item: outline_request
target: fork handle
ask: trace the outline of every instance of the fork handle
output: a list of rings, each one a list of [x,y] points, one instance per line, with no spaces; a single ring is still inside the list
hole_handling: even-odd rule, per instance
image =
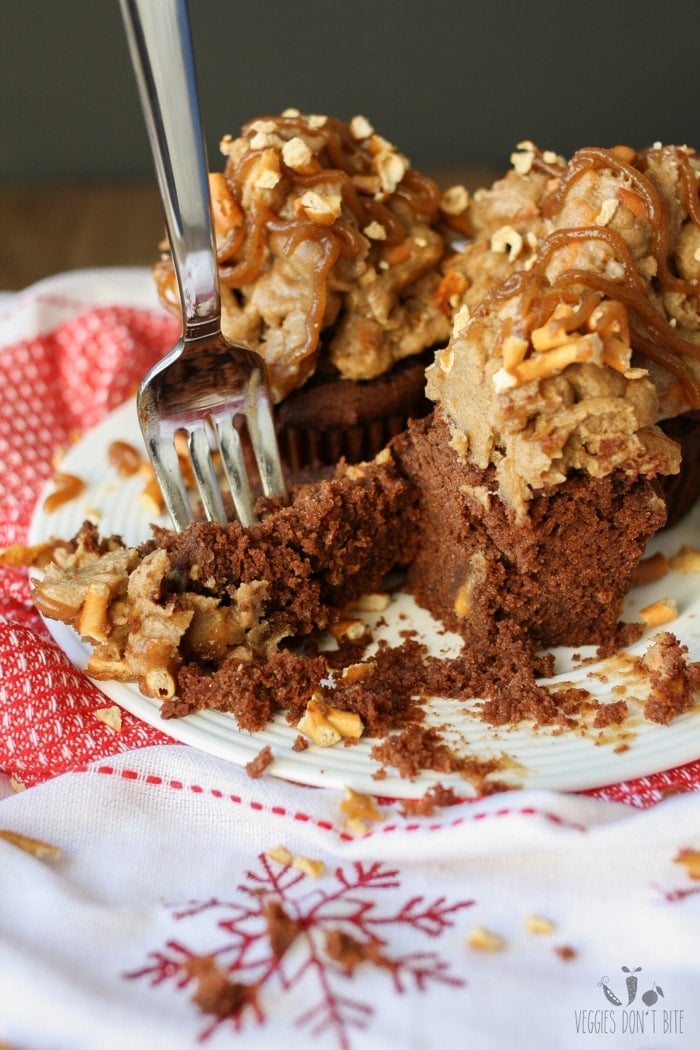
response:
[[[220,320],[220,296],[215,244],[210,207],[207,160],[200,115],[193,53],[186,0],[120,0],[127,35],[158,180],[183,311],[185,337],[201,334],[203,326]]]

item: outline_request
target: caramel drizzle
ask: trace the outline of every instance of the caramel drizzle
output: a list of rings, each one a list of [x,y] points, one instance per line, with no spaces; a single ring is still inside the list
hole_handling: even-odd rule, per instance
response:
[[[697,280],[686,281],[673,274],[668,267],[669,245],[669,221],[667,205],[654,185],[641,171],[614,153],[601,147],[588,147],[577,152],[572,159],[565,175],[560,179],[559,186],[549,194],[542,204],[543,215],[551,217],[562,209],[564,201],[573,184],[589,171],[609,168],[618,176],[626,175],[644,205],[652,234],[653,254],[657,264],[657,278],[662,287],[686,295],[699,294],[700,284]],[[674,150],[675,157],[679,165],[684,204],[692,221],[700,228],[700,209],[697,198],[696,179],[688,160],[679,150]]]
[[[285,138],[303,134],[320,140],[321,146],[316,149],[320,170],[308,174],[297,172],[282,164],[284,174],[294,188],[301,193],[320,184],[334,184],[344,203],[354,216],[360,231],[372,221],[378,221],[385,229],[387,239],[381,243],[390,247],[405,240],[407,231],[399,216],[385,203],[362,192],[362,182],[372,170],[372,154],[366,146],[354,139],[344,123],[330,116],[320,128],[311,128],[303,116],[269,118]],[[237,239],[236,250],[240,256],[236,264],[221,268],[221,281],[230,287],[240,287],[255,280],[261,271],[264,259],[261,248],[265,226],[272,228],[281,220],[270,211],[260,207],[243,209],[245,233]],[[409,168],[391,197],[392,202],[403,205],[416,215],[430,222],[439,211],[440,191],[433,180]],[[339,220],[324,228],[307,219],[299,218],[297,244],[306,237],[317,241],[323,238],[337,240],[339,255],[355,254],[365,243],[355,231],[356,239],[349,239],[350,225]],[[241,189],[249,173],[249,166],[256,162],[259,151],[250,151],[237,166],[228,164],[224,175],[234,198],[240,204]],[[219,250],[219,260],[230,259],[233,253],[226,244],[225,255]],[[244,136],[252,131],[252,122],[243,127]]]
[[[387,202],[372,195],[379,185],[379,176],[373,174],[371,150],[352,137],[346,124],[331,117],[319,128],[311,128],[304,116],[274,117],[277,133],[287,139],[299,134],[309,135],[315,144],[317,170],[305,173],[293,170],[280,161],[284,177],[299,194],[318,187],[333,187],[355,219],[356,226],[340,217],[328,226],[317,224],[303,215],[285,220],[256,197],[244,209],[241,202],[242,190],[260,156],[260,150],[249,150],[236,165],[229,159],[225,172],[226,182],[245,218],[217,248],[221,284],[234,289],[253,283],[265,268],[267,236],[274,233],[283,239],[284,253],[289,256],[303,243],[313,242],[320,249],[311,276],[311,305],[307,315],[303,343],[293,349],[293,355],[283,367],[293,373],[300,363],[308,359],[310,371],[319,343],[331,274],[339,258],[358,256],[366,250],[367,239],[361,232],[373,221],[382,225],[386,239],[370,243],[370,253],[379,254],[406,241],[407,229],[400,212],[405,209],[429,222],[438,215],[441,193],[433,180],[409,169]],[[251,134],[255,121],[244,126],[243,135]]]
[[[543,273],[555,252],[573,243],[596,239],[606,242],[623,269],[623,278],[619,283],[579,268],[571,268],[558,275],[557,285],[583,285],[624,303],[638,320],[634,333],[634,348],[665,368],[679,380],[692,407],[700,407],[700,382],[683,359],[700,360],[700,346],[680,337],[669,325],[665,317],[650,301],[646,286],[632,259],[626,241],[612,228],[560,229],[548,237],[539,248],[536,269]],[[609,168],[618,176],[626,176],[644,207],[652,235],[652,251],[657,267],[656,280],[662,289],[689,296],[700,294],[700,281],[681,279],[669,269],[669,217],[666,203],[654,184],[640,169],[646,162],[648,154],[642,154],[635,159],[640,168],[622,158],[618,153],[597,147],[590,147],[581,150],[575,155],[558,185],[542,203],[542,213],[551,218],[560,211],[573,185],[588,171]],[[700,229],[700,206],[696,176],[684,151],[674,148],[669,151],[677,162],[683,203],[691,221]]]
[[[615,258],[623,266],[623,279],[619,282],[610,280],[597,273],[579,268],[571,268],[558,274],[556,284],[562,286],[582,285],[597,291],[610,299],[619,301],[629,308],[642,324],[642,331],[634,329],[633,346],[651,360],[663,366],[680,381],[692,407],[700,407],[700,382],[685,364],[683,358],[700,361],[700,346],[682,338],[668,324],[663,314],[657,310],[649,298],[644,280],[635,266],[626,241],[617,231],[607,228],[587,228],[554,231],[539,247],[537,263],[532,271],[543,274],[556,251],[567,248],[572,242],[603,241],[609,246]]]

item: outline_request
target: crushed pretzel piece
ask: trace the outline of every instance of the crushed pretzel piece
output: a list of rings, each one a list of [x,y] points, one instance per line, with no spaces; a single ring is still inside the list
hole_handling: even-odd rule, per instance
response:
[[[383,592],[377,592],[363,595],[349,604],[346,608],[350,611],[381,612],[386,610],[390,602],[390,595]]]
[[[300,855],[294,855],[292,859],[292,867],[313,878],[320,878],[325,872],[325,866],[324,862],[316,859],[310,858]]]
[[[525,920],[525,926],[528,931],[535,934],[548,934],[554,931],[554,923],[549,919],[540,915],[535,914],[526,916]]]
[[[352,833],[357,838],[363,837],[368,833],[369,829],[365,822],[358,816],[348,817],[346,824],[346,829]]]
[[[314,190],[307,190],[295,203],[295,209],[299,215],[304,215],[313,222],[322,225],[332,225],[341,214],[342,208],[342,197],[338,194],[322,194]]]
[[[283,162],[291,169],[300,173],[306,173],[311,170],[313,162],[313,153],[307,143],[299,135],[283,143],[281,153]]]
[[[436,307],[448,317],[460,306],[461,298],[468,286],[466,278],[455,270],[448,270],[442,278],[432,298]],[[448,366],[443,360],[442,367],[443,371],[448,374],[452,364]]]
[[[603,344],[596,332],[571,338],[562,344],[524,360],[513,368],[511,373],[517,385],[558,375],[572,364],[596,361],[601,357]]]
[[[677,618],[678,614],[677,602],[673,599],[669,597],[657,600],[646,606],[640,610],[640,616],[647,626],[654,627],[662,625],[671,622]]]
[[[669,558],[669,565],[672,570],[683,574],[694,574],[700,572],[700,549],[687,545],[683,545],[677,552]]]
[[[49,560],[55,548],[55,543],[51,541],[47,541],[27,546],[14,544],[0,551],[0,564],[15,568],[37,565],[40,567],[45,561]]]
[[[86,489],[86,484],[83,479],[73,474],[58,472],[53,477],[54,490],[44,499],[43,508],[47,513],[51,513],[66,503],[75,499]]]
[[[516,150],[510,155],[510,161],[516,173],[520,175],[526,175],[530,172],[536,156],[536,150],[534,144],[529,141],[524,141],[517,144]]]
[[[110,627],[109,606],[112,594],[110,583],[98,580],[89,585],[76,624],[76,628],[81,637],[97,642],[107,642],[109,635]]]
[[[372,140],[373,144],[378,144],[374,160],[374,166],[379,176],[382,191],[389,194],[394,193],[408,169],[408,161],[397,152],[379,136],[375,135]]]
[[[640,561],[634,575],[633,584],[637,586],[657,581],[667,575],[669,568],[669,559],[660,551]]]
[[[351,712],[333,707],[329,707],[326,717],[329,723],[340,733],[342,738],[346,739],[359,740],[362,735],[364,727],[361,718],[356,712]]]
[[[523,244],[523,238],[519,232],[509,225],[504,225],[493,233],[490,244],[492,252],[503,254],[508,254],[508,258],[512,261],[518,258],[522,250]]]
[[[370,795],[358,792],[347,786],[345,788],[345,797],[339,804],[340,809],[352,819],[362,818],[363,819],[378,822],[384,819],[377,807],[375,799]]]
[[[346,639],[350,641],[358,641],[367,631],[367,627],[362,620],[344,618],[329,626],[329,633],[337,640]]]
[[[505,946],[505,941],[500,935],[482,926],[475,926],[470,932],[467,941],[468,946],[476,950],[493,952],[502,950]]]
[[[370,138],[374,133],[374,129],[369,121],[362,115],[356,115],[351,120],[349,125],[352,136],[357,140],[362,140]]]
[[[110,707],[99,709],[95,712],[95,717],[105,724],[109,728],[116,732],[121,732],[122,726],[122,717],[121,710],[116,704]]]
[[[142,456],[139,450],[135,446],[128,442],[121,440],[115,440],[108,445],[107,455],[109,463],[121,476],[126,477],[130,476],[138,472],[142,463]]]
[[[55,846],[42,841],[8,829],[0,829],[0,838],[38,859],[51,861],[60,859],[61,854],[61,849]]]
[[[450,187],[443,192],[441,202],[441,209],[445,214],[454,216],[462,214],[467,208],[469,204],[469,193],[467,189],[464,185],[459,184]]]
[[[684,867],[689,877],[696,880],[700,879],[700,850],[683,850],[674,859],[674,863],[678,863]]]
[[[326,747],[339,743],[341,739],[360,739],[364,728],[361,717],[355,713],[330,706],[322,705],[315,694],[307,704],[305,712],[299,721],[297,727],[299,731],[309,737],[319,746]]]
[[[437,360],[437,363],[440,369],[445,375],[449,375],[452,369],[454,362],[454,350],[451,344],[442,350]]]
[[[164,511],[165,506],[162,493],[154,474],[151,473],[147,478],[144,487],[139,496],[139,501],[150,516],[157,517]]]
[[[285,846],[282,845],[274,847],[266,851],[266,856],[280,864],[285,865],[291,865],[293,857],[290,851]]]
[[[455,313],[453,319],[453,333],[456,338],[468,328],[471,321],[471,313],[467,304],[463,303]]]
[[[373,661],[350,664],[344,668],[342,676],[345,681],[350,682],[356,682],[366,677],[371,674],[376,665]]]
[[[602,203],[600,210],[594,221],[599,226],[607,226],[614,216],[619,203],[616,197],[606,198]]]
[[[379,241],[384,241],[387,237],[386,227],[376,220],[372,220],[363,230],[364,235],[372,240]]]
[[[527,340],[522,337],[512,334],[505,337],[502,344],[503,366],[507,372],[511,372],[524,360],[529,346]]]
[[[313,701],[309,701],[306,709],[297,726],[300,732],[309,737],[320,747],[330,747],[338,743],[342,738],[341,733],[325,717],[318,706]]]
[[[176,691],[176,683],[174,678],[167,667],[157,666],[147,670],[139,680],[139,687],[146,696],[161,700],[172,699]],[[89,665],[90,674],[95,675],[94,653]]]

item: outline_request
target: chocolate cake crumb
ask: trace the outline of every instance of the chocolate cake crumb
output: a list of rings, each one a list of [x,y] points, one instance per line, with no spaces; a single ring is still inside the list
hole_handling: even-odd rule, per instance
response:
[[[682,644],[675,635],[668,631],[663,631],[658,634],[639,662],[642,670],[647,673],[650,681],[650,691],[644,707],[644,716],[651,721],[668,725],[675,716],[688,710],[694,703],[693,690],[695,679],[694,672],[690,672],[687,660],[688,647]]]
[[[281,648],[256,659],[243,661],[229,660],[211,673],[194,662],[181,668],[177,677],[179,697],[163,703],[162,712],[164,718],[177,717],[198,709],[214,709],[232,713],[241,729],[253,732],[263,728],[277,710],[285,709],[291,722],[296,722],[301,717],[307,703],[318,683],[327,673],[326,661],[322,656],[310,657]]]
[[[205,1014],[212,1014],[223,1018],[237,1014],[253,997],[255,990],[253,986],[231,981],[225,971],[217,966],[213,956],[195,956],[188,960],[184,967],[187,974],[195,978],[197,987],[192,999],[196,1006]]]
[[[292,745],[292,750],[296,752],[301,752],[305,750],[310,746],[308,738],[307,738],[300,733],[296,736],[294,741]]]
[[[447,659],[432,657],[427,659],[423,683],[426,695],[448,696],[458,700],[479,699],[478,714],[483,721],[496,725],[510,724],[525,719],[532,719],[536,725],[555,723],[559,714],[556,697],[543,686],[538,685],[537,678],[550,669],[549,658],[543,660],[533,654],[508,624],[496,624],[493,629],[491,640],[477,647],[465,646],[457,656]]]
[[[627,623],[621,622],[615,628],[610,637],[597,646],[596,657],[600,660],[608,658],[621,649],[634,645],[643,635],[645,628],[644,622],[631,622]]]
[[[275,760],[270,746],[266,745],[259,752],[254,759],[244,765],[247,773],[251,778],[256,779],[262,776],[269,765]]]
[[[438,782],[427,790],[421,798],[404,800],[399,807],[400,814],[405,817],[414,816],[432,816],[437,809],[462,803],[463,799],[455,793],[452,788],[447,788]]]
[[[270,899],[264,906],[264,913],[271,950],[276,959],[281,959],[296,938],[301,928],[300,923],[292,918],[287,914],[279,901]]]
[[[625,700],[620,700],[615,702],[605,703],[600,703],[597,708],[595,717],[593,723],[593,728],[600,729],[613,725],[619,725],[625,721],[628,713],[628,708]]]
[[[381,952],[379,944],[375,942],[363,943],[342,930],[336,928],[329,931],[326,937],[325,944],[326,953],[333,961],[337,962],[348,976],[352,975],[357,966],[365,962],[370,962],[376,966],[392,970],[396,969],[396,964]]]
[[[350,638],[346,635],[340,638],[336,649],[324,650],[324,655],[329,669],[340,670],[350,664],[360,661],[372,639],[371,631],[368,626],[358,638]]]
[[[390,736],[372,748],[371,756],[383,765],[390,765],[396,768],[400,776],[413,780],[421,770],[429,770],[449,774],[457,774],[478,784],[483,788],[486,776],[503,768],[498,759],[480,759],[474,756],[456,756],[436,728],[411,725],[408,729]]]
[[[426,664],[427,650],[423,645],[412,640],[407,640],[397,647],[379,646],[374,656],[360,665],[366,672],[350,678],[338,678],[332,693],[334,706],[357,713],[362,720],[367,736],[383,736],[392,729],[423,718],[423,711],[418,702],[419,695],[425,695],[422,679]]]

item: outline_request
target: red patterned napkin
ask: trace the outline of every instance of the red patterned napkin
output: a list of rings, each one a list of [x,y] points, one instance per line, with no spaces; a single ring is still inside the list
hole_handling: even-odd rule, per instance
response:
[[[84,308],[81,297],[57,295],[39,285],[36,295],[11,304],[3,313],[8,323],[15,322],[15,311],[34,317],[33,311],[38,305],[41,315],[75,314],[70,319],[43,333],[23,338],[0,349],[0,368],[3,396],[0,406],[0,548],[25,542],[33,509],[43,484],[53,473],[55,455],[131,395],[143,373],[172,346],[179,332],[176,320],[159,312],[117,305]],[[170,738],[123,711],[121,732],[117,734],[94,714],[110,704],[101,692],[70,662],[52,640],[32,606],[26,571],[3,568],[0,577],[0,769],[28,786],[85,765],[89,760],[152,744],[170,742]]]
[[[32,511],[43,483],[52,475],[55,454],[129,397],[147,368],[175,343],[178,333],[177,322],[154,307],[110,304],[110,299],[110,270],[95,293],[91,276],[77,274],[40,285],[12,301],[0,315],[0,376],[4,395],[0,404],[0,548],[25,542]],[[70,770],[82,769],[90,761],[156,743],[169,743],[171,738],[123,711],[121,733],[114,733],[95,713],[112,704],[81,672],[74,668],[49,636],[31,604],[27,576],[23,570],[0,569],[0,770],[30,786]],[[605,787],[588,794],[645,808],[676,792],[700,790],[700,760],[660,774]],[[146,297],[115,275],[111,293],[116,302],[149,301]],[[137,275],[144,286],[150,280],[145,270]]]

